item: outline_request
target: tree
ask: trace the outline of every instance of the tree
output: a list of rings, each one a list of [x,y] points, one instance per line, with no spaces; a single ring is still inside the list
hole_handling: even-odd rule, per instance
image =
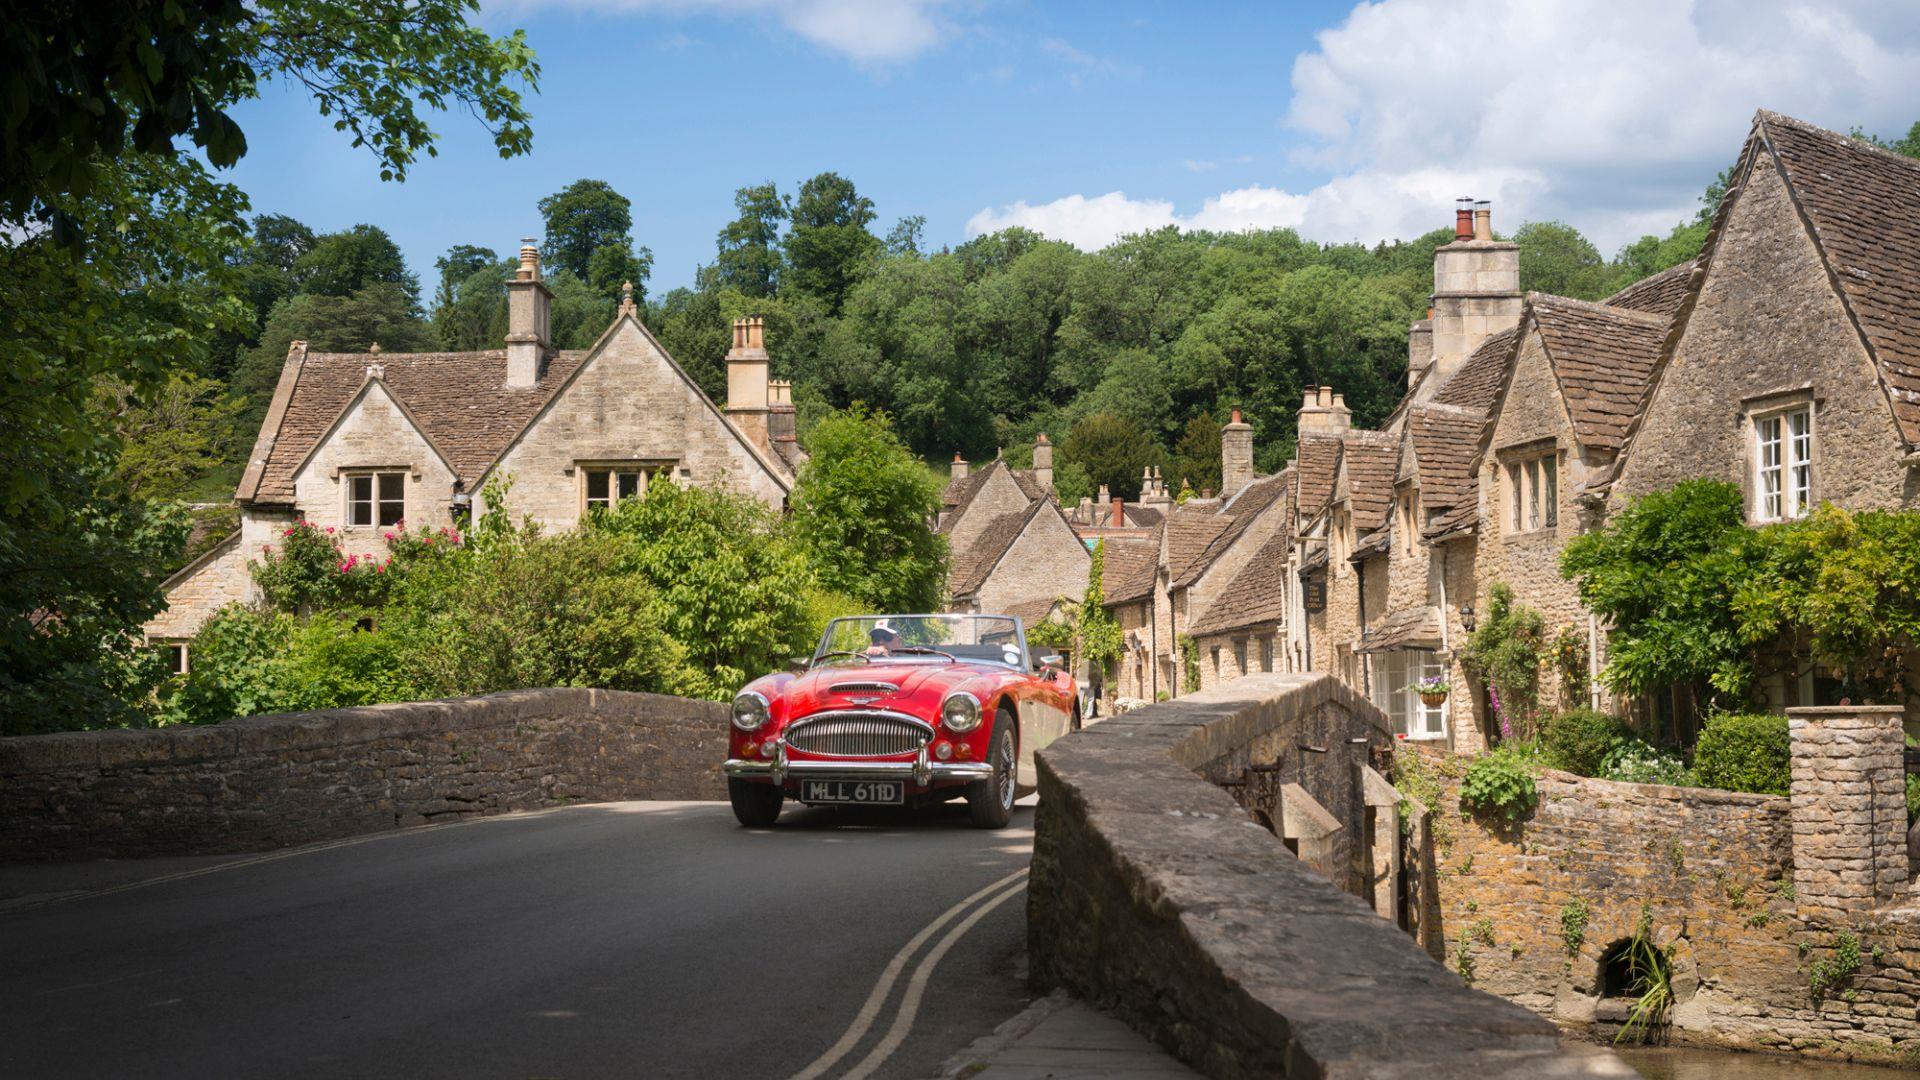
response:
[[[646,296],[646,283],[650,275],[653,263],[651,250],[643,246],[636,249],[612,245],[596,248],[589,258],[585,284],[596,293],[610,301],[616,301],[621,298],[626,287],[631,286],[636,303],[644,303]]]
[[[552,269],[565,269],[584,280],[591,280],[590,261],[596,251],[606,247],[624,253],[632,248],[632,225],[631,202],[602,180],[580,179],[554,194],[540,200],[538,207],[545,223],[544,258]]]
[[[433,316],[437,322],[441,313],[455,304],[459,287],[469,278],[480,270],[499,265],[501,261],[497,253],[490,248],[461,244],[456,244],[449,248],[447,254],[435,260],[435,266],[439,273],[439,282],[433,307]]]
[[[838,314],[850,288],[868,274],[873,260],[883,246],[866,228],[875,216],[871,200],[859,195],[852,181],[828,171],[805,181],[791,205],[789,230],[785,240],[787,270],[783,285],[821,298],[831,314]]]
[[[790,530],[825,588],[846,595],[877,611],[932,611],[940,609],[946,576],[947,541],[927,526],[940,510],[940,487],[932,475],[902,443],[886,416],[857,407],[831,414],[814,425],[806,437],[810,458],[802,467],[792,496]]]
[[[887,254],[897,257],[916,257],[922,255],[923,239],[926,220],[925,215],[911,215],[901,218],[889,232],[884,242],[884,249]]]
[[[1612,293],[1615,277],[1596,248],[1577,229],[1558,221],[1524,223],[1511,238],[1520,247],[1519,260],[1520,288],[1524,291],[1534,291],[1580,299],[1598,299]]]
[[[1095,413],[1076,423],[1060,448],[1061,456],[1079,466],[1093,485],[1107,487],[1113,496],[1133,500],[1139,497],[1143,472],[1147,467],[1164,465],[1164,453],[1137,424],[1109,413]]]
[[[257,345],[244,356],[232,386],[234,395],[246,404],[237,421],[245,432],[256,432],[278,382],[291,342],[304,339],[313,352],[363,352],[376,343],[389,352],[427,351],[435,346],[435,334],[416,313],[413,300],[401,285],[390,282],[377,282],[345,296],[301,293],[284,300],[270,313]]]
[[[224,395],[218,382],[186,373],[176,373],[157,389],[138,396],[125,384],[102,384],[97,407],[101,422],[113,430],[121,448],[114,469],[117,483],[132,499],[147,502],[181,499],[192,481],[220,465],[221,440],[240,404]]]
[[[714,284],[722,288],[731,288],[749,297],[772,297],[777,292],[781,267],[780,229],[791,210],[773,182],[736,189],[733,202],[740,215],[721,229],[718,238],[718,253],[712,272]]]
[[[377,284],[397,285],[417,310],[419,299],[419,279],[407,269],[403,254],[384,229],[360,223],[347,230],[319,236],[308,251],[297,259],[293,267],[294,284],[299,292],[332,297],[345,297]]]

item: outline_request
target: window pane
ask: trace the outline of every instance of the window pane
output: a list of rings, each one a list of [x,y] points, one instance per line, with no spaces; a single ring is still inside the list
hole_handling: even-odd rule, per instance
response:
[[[404,497],[404,475],[398,473],[380,474],[378,480],[379,493],[378,524],[383,526],[399,524],[405,517]]]
[[[1274,643],[1272,637],[1261,639],[1261,671],[1269,673],[1273,671]]]
[[[1546,527],[1557,527],[1557,461],[1555,457],[1550,456],[1542,459],[1541,467],[1544,489],[1542,498],[1544,503],[1544,523]]]
[[[1528,506],[1527,519],[1527,529],[1538,529],[1541,523],[1540,512],[1541,483],[1540,476],[1540,461],[1534,460],[1526,464]]]
[[[1789,435],[1788,460],[1790,465],[1788,513],[1795,517],[1803,515],[1809,508],[1811,500],[1811,445],[1810,412],[1798,411],[1787,416]]]
[[[1509,465],[1509,483],[1512,512],[1511,517],[1513,531],[1520,531],[1522,527],[1522,497],[1521,466],[1517,464]]]
[[[587,503],[590,508],[597,506],[604,507],[610,505],[610,471],[602,469],[586,470],[586,491]]]
[[[1779,417],[1769,417],[1756,422],[1761,514],[1770,520],[1782,517],[1781,426]]]
[[[620,472],[618,476],[618,495],[620,499],[624,499],[636,496],[639,492],[640,484],[640,474],[636,472]]]
[[[353,525],[371,525],[373,521],[373,477],[369,475],[349,476],[349,509],[348,524]]]

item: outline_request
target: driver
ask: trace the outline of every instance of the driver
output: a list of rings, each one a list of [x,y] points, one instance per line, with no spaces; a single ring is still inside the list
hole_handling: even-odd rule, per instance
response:
[[[869,635],[870,644],[865,654],[871,658],[890,656],[892,649],[900,642],[900,636],[890,628],[887,622],[883,620],[875,625]]]

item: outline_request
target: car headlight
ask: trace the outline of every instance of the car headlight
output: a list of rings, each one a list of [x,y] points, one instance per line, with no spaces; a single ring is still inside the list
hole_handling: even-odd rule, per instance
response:
[[[979,726],[982,716],[980,703],[972,694],[962,691],[950,694],[944,701],[942,707],[942,723],[948,730],[957,733],[970,732]]]
[[[734,700],[732,707],[732,723],[738,728],[744,731],[753,731],[763,726],[769,720],[769,704],[766,698],[757,692],[743,691]]]

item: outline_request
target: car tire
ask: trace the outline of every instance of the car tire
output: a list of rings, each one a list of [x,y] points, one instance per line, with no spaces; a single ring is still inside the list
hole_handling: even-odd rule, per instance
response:
[[[763,828],[772,826],[780,814],[785,798],[783,789],[777,785],[758,783],[738,778],[728,778],[729,800],[737,820],[744,827]]]
[[[1072,708],[1070,724],[1070,731],[1079,731],[1083,729],[1082,708],[1079,699],[1075,699]]]
[[[1007,714],[1002,710],[996,717],[988,753],[994,771],[991,777],[968,786],[967,793],[970,820],[974,827],[988,829],[1004,828],[1011,819],[1017,784],[1017,750],[1015,726]]]

